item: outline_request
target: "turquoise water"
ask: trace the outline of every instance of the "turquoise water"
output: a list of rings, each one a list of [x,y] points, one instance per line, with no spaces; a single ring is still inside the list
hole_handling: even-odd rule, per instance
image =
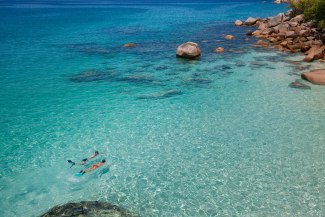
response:
[[[246,40],[245,29],[233,27],[233,21],[251,16],[270,16],[285,10],[285,6],[260,1],[238,2],[172,3],[105,4],[101,2],[89,4],[78,2],[55,4],[51,2],[39,2],[29,5],[17,1],[16,3],[2,3],[0,10],[2,22],[0,26],[1,43],[0,48],[0,127],[1,156],[0,187],[0,216],[36,216],[56,205],[72,201],[89,200],[107,201],[124,207],[143,216],[325,216],[325,204],[325,87],[312,85],[310,90],[289,89],[288,84],[299,78],[299,74],[309,69],[323,67],[322,63],[312,64],[296,63],[302,56],[285,54],[250,46],[255,39]],[[83,167],[69,167],[67,159],[78,161],[90,155],[95,149],[103,153],[92,162],[105,158],[109,165],[109,171],[105,168],[86,174],[80,178],[73,175]],[[185,61],[175,58],[175,48],[185,41],[196,41],[204,51],[201,59],[196,61]],[[232,41],[223,41],[223,34],[232,34],[237,38]],[[213,53],[217,46],[225,46],[226,52],[222,54]],[[123,44],[130,42],[138,43],[135,48],[124,48]]]

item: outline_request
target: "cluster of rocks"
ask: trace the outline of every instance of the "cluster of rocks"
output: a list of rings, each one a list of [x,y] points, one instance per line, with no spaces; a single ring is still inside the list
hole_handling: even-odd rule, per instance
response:
[[[315,60],[322,59],[325,63],[325,29],[320,29],[316,27],[315,23],[311,22],[304,22],[304,15],[293,16],[292,11],[288,11],[286,14],[281,13],[276,16],[267,18],[266,19],[249,17],[246,21],[235,20],[235,26],[258,26],[258,29],[254,31],[248,31],[246,35],[252,35],[261,39],[256,42],[254,46],[272,47],[281,51],[298,52],[304,52],[306,56],[303,61],[309,62]],[[179,57],[189,59],[195,59],[201,56],[201,51],[197,43],[191,42],[180,44],[176,51],[176,56]],[[325,85],[325,69],[319,69],[310,72],[304,73],[300,76],[304,79],[314,84]],[[304,86],[301,82],[297,81],[290,84],[293,87],[308,89],[308,87]],[[218,53],[224,52],[224,48],[218,47],[214,51]],[[235,36],[227,35],[224,38],[228,40],[233,40]]]
[[[127,210],[111,204],[106,202],[90,201],[80,201],[82,202],[72,203],[68,203],[63,205],[59,205],[54,207],[47,212],[41,215],[41,217],[77,217],[75,216],[82,217],[95,217],[93,216],[100,217],[135,217],[139,216]]]
[[[290,1],[288,0],[275,0],[274,3],[276,4],[287,3]]]
[[[319,59],[323,59],[325,62],[325,29],[317,28],[314,22],[304,22],[304,16],[300,15],[293,17],[292,11],[288,11],[287,14],[281,13],[276,16],[264,19],[258,18],[254,18],[250,17],[244,22],[237,20],[234,25],[241,26],[258,26],[258,29],[256,31],[247,33],[248,35],[252,35],[258,38],[264,39],[256,42],[256,46],[273,47],[281,51],[298,52],[304,52],[306,56],[304,61],[308,62]]]
[[[201,56],[201,50],[198,44],[193,42],[187,42],[178,46],[176,52],[176,56],[181,58],[190,59],[196,59]],[[217,47],[215,50],[216,53],[221,53],[225,51],[226,50],[222,47]],[[235,37],[232,35],[226,35],[223,37],[227,40],[233,40]]]

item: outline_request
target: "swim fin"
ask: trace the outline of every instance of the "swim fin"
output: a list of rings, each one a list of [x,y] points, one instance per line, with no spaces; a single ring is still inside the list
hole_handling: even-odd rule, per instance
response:
[[[75,165],[75,162],[71,161],[72,160],[67,160],[69,164],[70,162],[72,164],[70,168]]]

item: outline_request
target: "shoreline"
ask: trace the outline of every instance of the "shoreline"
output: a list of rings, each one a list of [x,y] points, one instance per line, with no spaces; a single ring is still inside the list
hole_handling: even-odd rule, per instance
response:
[[[246,21],[236,20],[233,25],[240,27],[251,27],[253,26],[258,28],[254,31],[247,31],[246,35],[255,37],[259,39],[253,46],[275,49],[282,52],[293,53],[302,53],[306,56],[300,61],[309,62],[318,61],[324,64],[323,68],[314,71],[310,71],[301,75],[301,78],[314,84],[325,85],[325,29],[318,28],[313,21],[305,22],[303,14],[294,16],[293,11],[291,9],[285,13],[280,13],[276,16],[264,18],[257,18],[249,17]],[[300,88],[302,84],[298,83],[298,88]]]

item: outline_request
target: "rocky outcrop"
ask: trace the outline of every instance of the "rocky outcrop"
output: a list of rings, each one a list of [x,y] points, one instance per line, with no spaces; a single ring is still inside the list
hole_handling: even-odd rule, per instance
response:
[[[184,43],[177,47],[176,54],[177,57],[189,59],[194,59],[198,58],[201,54],[201,51],[197,43],[191,42],[186,42],[188,43]]]
[[[304,54],[308,54],[307,55],[304,59],[305,62],[309,62],[314,60],[315,59],[322,59],[324,57],[325,45],[321,46],[313,46]]]
[[[275,0],[274,3],[276,4],[287,3],[290,1],[288,0]]]
[[[323,85],[325,85],[325,69],[316,69],[318,70],[313,70],[309,72],[305,73],[302,74],[301,77],[306,80],[314,84]]]
[[[258,40],[255,44],[255,46],[268,47],[269,45],[269,43],[265,41],[261,40]]]
[[[320,59],[324,59],[325,55],[325,29],[320,29],[316,27],[315,23],[311,22],[304,22],[304,16],[300,15],[293,17],[292,11],[289,11],[285,14],[281,13],[276,16],[263,19],[256,18],[255,20],[250,17],[243,23],[246,25],[255,25],[259,27],[251,34],[255,37],[264,39],[264,41],[258,41],[254,46],[259,46],[272,47],[277,49],[281,51],[296,52],[304,52],[306,56],[304,61],[308,62]],[[272,46],[268,46],[265,40],[271,45]]]
[[[280,24],[284,19],[284,14],[282,13],[278,14],[277,16],[271,17],[269,19],[267,23],[266,23],[268,28],[274,27]]]
[[[54,207],[45,213],[40,216],[43,217],[77,217],[75,216],[82,217],[94,217],[92,216],[101,217],[117,217],[115,216],[124,217],[136,217],[139,215],[134,214],[127,210],[111,204],[106,202],[90,201],[81,201],[83,202],[73,203],[68,203],[63,205],[59,205]]]
[[[255,25],[257,21],[257,19],[252,17],[250,17],[243,23],[246,25],[250,26],[251,25]]]

